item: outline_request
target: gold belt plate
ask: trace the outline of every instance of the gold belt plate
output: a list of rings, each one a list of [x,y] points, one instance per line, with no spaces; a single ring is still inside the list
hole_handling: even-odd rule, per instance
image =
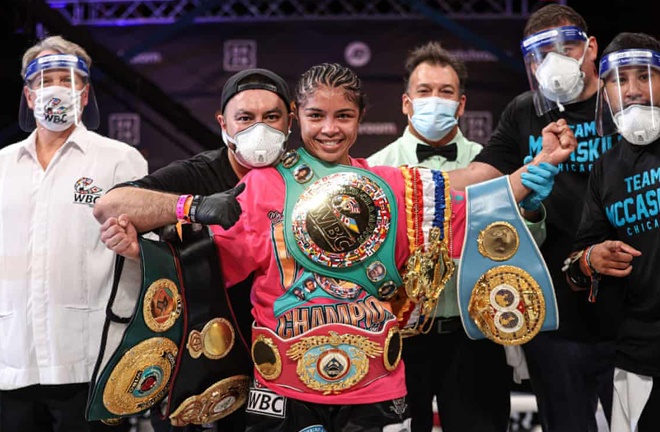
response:
[[[531,339],[540,331],[545,319],[545,298],[539,285],[530,274],[518,267],[508,265],[504,265],[490,269],[480,277],[474,287],[468,307],[469,314],[486,337],[499,344],[506,345],[519,345],[527,342]]]

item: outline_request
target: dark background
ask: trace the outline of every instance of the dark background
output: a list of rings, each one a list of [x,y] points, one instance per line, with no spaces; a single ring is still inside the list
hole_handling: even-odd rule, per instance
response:
[[[445,21],[432,14],[417,20],[316,20],[296,21],[197,23],[178,28],[173,25],[109,26],[99,27],[84,26],[66,27],[66,22],[44,11],[44,0],[5,0],[0,13],[2,40],[0,75],[6,90],[0,112],[0,148],[28,136],[17,125],[21,89],[20,63],[23,52],[43,33],[60,34],[84,47],[93,58],[92,81],[100,107],[101,123],[98,132],[136,145],[148,158],[151,170],[206,149],[221,146],[220,129],[214,119],[223,83],[246,58],[256,60],[256,66],[272,69],[284,77],[292,88],[298,76],[311,65],[323,62],[348,63],[345,51],[353,42],[363,42],[371,52],[367,64],[352,67],[362,79],[370,102],[358,142],[352,150],[353,156],[366,156],[397,138],[407,123],[401,109],[403,61],[410,49],[429,40],[439,40],[447,49],[464,58],[469,72],[467,112],[461,123],[462,130],[469,138],[485,144],[504,107],[513,96],[529,88],[520,55],[519,44],[525,20],[509,18],[477,19],[458,18]],[[658,37],[654,1],[610,0],[606,2],[567,0],[567,4],[583,15],[589,26],[589,34],[597,37],[600,53],[619,31],[642,31]],[[297,125],[294,124],[291,145],[298,146]],[[459,26],[453,31],[447,24]]]

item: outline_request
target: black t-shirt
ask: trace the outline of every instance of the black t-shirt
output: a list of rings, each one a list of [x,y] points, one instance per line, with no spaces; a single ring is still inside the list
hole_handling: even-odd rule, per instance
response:
[[[623,320],[617,336],[617,366],[633,372],[645,375],[660,376],[660,280],[657,267],[660,261],[660,140],[647,146],[636,146],[624,141],[605,154],[595,165],[590,178],[580,225],[576,237],[576,250],[606,240],[620,240],[641,251],[642,256],[634,258],[632,274],[621,280],[619,289],[623,294]]]
[[[611,316],[615,308],[607,299],[594,303],[589,303],[585,292],[575,293],[570,289],[561,270],[564,260],[572,250],[574,235],[578,226],[589,174],[593,164],[617,140],[610,137],[603,138],[598,136],[594,119],[596,95],[587,100],[567,105],[564,112],[555,109],[540,117],[535,112],[532,92],[525,92],[510,102],[503,113],[496,129],[484,149],[476,156],[475,161],[489,164],[505,174],[510,174],[520,167],[526,155],[536,156],[542,149],[542,130],[548,123],[564,118],[578,139],[578,146],[567,162],[562,163],[551,194],[544,202],[547,212],[547,241],[540,247],[552,277],[558,305],[560,319],[559,334],[567,338],[586,341],[613,338],[616,322],[606,317]]]
[[[174,162],[138,180],[130,182],[131,185],[153,190],[178,194],[207,195],[226,191],[236,186],[239,180],[229,162],[228,151],[226,146],[218,149],[200,153],[191,158]],[[249,293],[252,281],[251,278],[229,290],[231,300],[243,333],[249,340],[251,323],[250,304],[249,295],[242,293]]]
[[[229,160],[226,147],[215,150],[207,151],[185,160],[176,161],[139,180],[131,182],[131,184],[148,189],[179,194],[208,195],[228,190],[236,186],[239,180],[232,168]]]

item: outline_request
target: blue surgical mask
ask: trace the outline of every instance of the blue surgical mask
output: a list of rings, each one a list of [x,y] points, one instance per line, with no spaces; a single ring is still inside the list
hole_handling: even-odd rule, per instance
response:
[[[429,141],[438,141],[445,137],[457,124],[458,120],[455,115],[460,102],[438,97],[425,97],[412,99],[412,104],[414,113],[411,118],[412,127],[423,137]]]

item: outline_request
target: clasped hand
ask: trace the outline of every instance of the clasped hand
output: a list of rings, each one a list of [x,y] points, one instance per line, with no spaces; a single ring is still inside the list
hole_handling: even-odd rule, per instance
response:
[[[542,131],[542,149],[537,160],[539,162],[547,162],[553,165],[558,165],[569,159],[571,153],[577,148],[577,139],[567,123],[564,119],[559,119],[558,121],[549,123]]]
[[[527,211],[537,211],[541,205],[542,201],[546,199],[551,193],[554,183],[554,177],[559,173],[559,168],[547,162],[541,162],[538,166],[532,165],[527,165],[527,172],[521,173],[521,181],[524,186],[532,191],[529,195],[521,201],[520,206]],[[525,164],[529,164],[532,160],[532,156],[527,156],[524,161]]]

